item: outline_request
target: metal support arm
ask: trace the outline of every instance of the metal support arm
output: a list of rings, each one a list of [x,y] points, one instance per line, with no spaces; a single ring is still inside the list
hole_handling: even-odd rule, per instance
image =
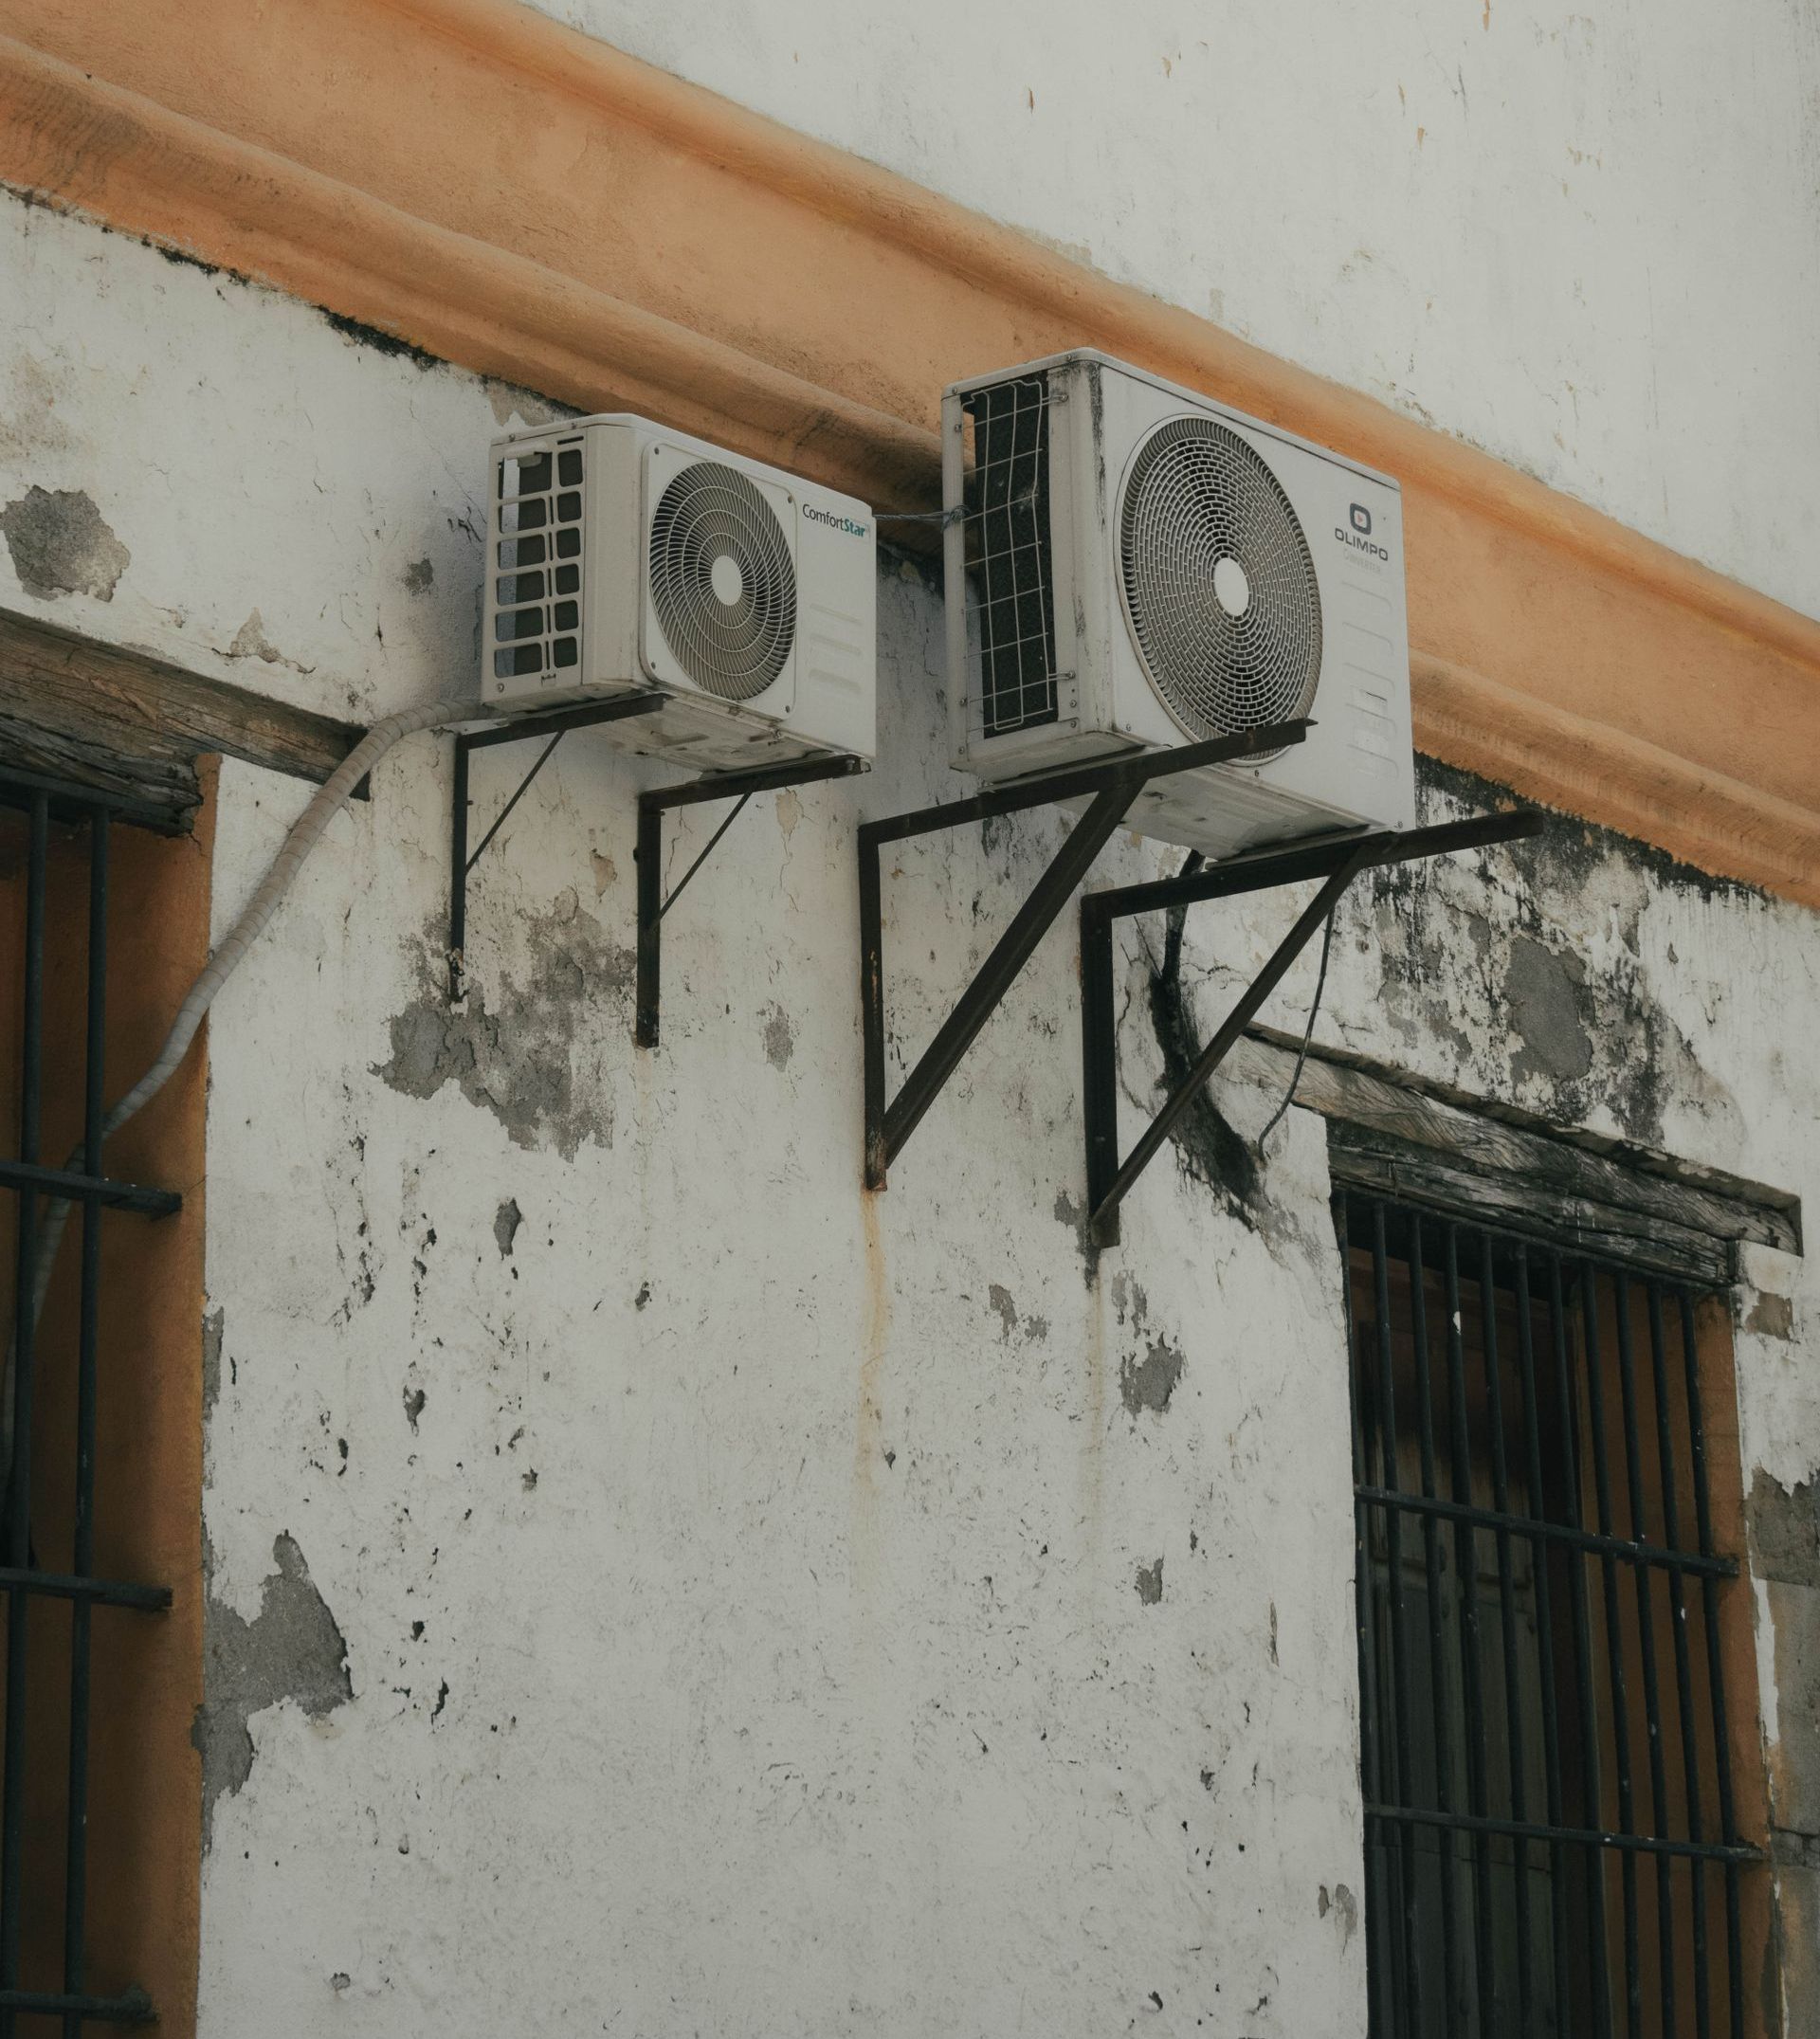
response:
[[[893,1161],[1139,793],[1154,778],[1267,753],[1302,740],[1310,724],[1301,720],[1166,752],[1146,753],[985,792],[977,796],[862,825],[859,833],[859,866],[864,1131],[864,1179],[868,1190],[883,1190]],[[881,851],[884,844],[1080,796],[1091,802],[894,1099],[886,1101]]]
[[[649,690],[627,694],[602,702],[509,720],[497,727],[460,732],[455,738],[451,824],[448,962],[450,1001],[457,1004],[465,994],[464,951],[467,876],[567,732],[653,712],[664,705],[666,696]],[[474,750],[539,738],[550,739],[472,853],[468,850],[469,761]]]
[[[849,755],[799,760],[742,773],[714,774],[643,792],[639,797],[636,851],[637,939],[636,961],[635,1038],[639,1047],[655,1047],[659,1038],[662,920],[755,792],[857,774],[869,769],[865,760]],[[666,898],[662,893],[662,821],[667,810],[728,797],[737,803]]]
[[[1193,875],[1089,894],[1081,904],[1083,1089],[1090,1236],[1101,1246],[1117,1242],[1120,1202],[1359,871],[1533,836],[1544,824],[1540,810],[1525,809],[1423,828],[1338,837],[1228,860]],[[1318,877],[1326,880],[1121,1164],[1118,1155],[1118,1093],[1113,927],[1118,919],[1218,898],[1274,888]]]

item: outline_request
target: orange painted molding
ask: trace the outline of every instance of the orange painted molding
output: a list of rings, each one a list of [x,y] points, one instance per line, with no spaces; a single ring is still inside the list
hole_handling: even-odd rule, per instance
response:
[[[1820,626],[1475,450],[850,155],[815,142],[504,0],[191,0],[178,17],[130,0],[0,0],[0,178],[385,330],[442,357],[586,408],[632,408],[837,483],[883,506],[927,507],[936,500],[937,394],[955,377],[1078,344],[1102,347],[1400,476],[1405,492],[1417,739],[1431,754],[1659,846],[1701,866],[1820,906]]]

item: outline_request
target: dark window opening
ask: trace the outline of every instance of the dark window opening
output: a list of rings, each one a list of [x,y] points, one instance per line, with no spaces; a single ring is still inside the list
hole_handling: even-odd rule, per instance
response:
[[[1354,1192],[1339,1199],[1351,1335],[1370,2028],[1374,2039],[1631,2039],[1746,2032],[1747,1886],[1759,1852],[1740,1840],[1728,1735],[1727,1637],[1736,1631],[1737,1562],[1716,1547],[1696,1320],[1707,1300],[1697,1287]]]
[[[100,1148],[107,1082],[110,851],[121,809],[99,795],[0,769],[0,1176],[10,1248],[0,1282],[0,1347],[10,1355],[0,1396],[0,1595],[5,1604],[4,1733],[0,1737],[0,2039],[21,2029],[80,2030],[146,2021],[154,2008],[141,1989],[94,1978],[93,1940],[94,1836],[115,1839],[120,1822],[97,1818],[92,1784],[112,1775],[120,1737],[96,1702],[132,1679],[135,1661],[107,1625],[144,1622],[171,1604],[165,1585],[104,1575],[114,1538],[107,1524],[98,1544],[96,1467],[110,1436],[102,1289],[111,1228],[175,1211],[179,1197],[107,1179]],[[66,1205],[67,1226],[43,1317],[36,1302],[44,1249]]]

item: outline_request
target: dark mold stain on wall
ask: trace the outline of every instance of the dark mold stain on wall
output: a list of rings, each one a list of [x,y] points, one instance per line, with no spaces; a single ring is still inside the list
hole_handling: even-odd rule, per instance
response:
[[[1357,942],[1375,948],[1384,974],[1380,1012],[1387,1030],[1412,1046],[1448,1045],[1464,1087],[1522,1104],[1572,1125],[1609,1110],[1626,1138],[1658,1145],[1669,1101],[1716,1112],[1730,1109],[1730,1094],[1660,1000],[1646,960],[1641,923],[1652,899],[1677,896],[1697,905],[1764,906],[1760,893],[1693,870],[1646,845],[1566,815],[1551,814],[1541,836],[1486,854],[1474,868],[1455,860],[1384,867],[1360,882],[1342,915]],[[1424,822],[1505,806],[1512,797],[1504,788],[1418,756],[1419,805]],[[1572,930],[1590,922],[1616,934],[1593,956]]]
[[[109,601],[132,555],[106,523],[90,497],[82,491],[48,491],[32,484],[24,495],[0,508],[0,533],[5,537],[15,573],[25,592],[39,599],[54,599],[73,592]]]
[[[1183,1172],[1212,1189],[1226,1211],[1251,1229],[1259,1229],[1261,1192],[1258,1157],[1223,1115],[1204,1086],[1169,1136]],[[1163,954],[1149,978],[1150,1017],[1162,1058],[1164,1093],[1171,1094],[1187,1079],[1204,1047],[1196,1031],[1182,981],[1182,949],[1187,909],[1176,908],[1168,915]],[[1192,868],[1199,861],[1192,858],[1183,870]]]

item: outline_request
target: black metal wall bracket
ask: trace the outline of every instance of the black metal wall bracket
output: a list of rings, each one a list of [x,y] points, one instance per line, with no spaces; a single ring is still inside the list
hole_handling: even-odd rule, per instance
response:
[[[859,830],[861,986],[864,1059],[864,1180],[868,1190],[884,1190],[891,1164],[1138,796],[1155,779],[1205,766],[1236,761],[1301,741],[1312,723],[1303,719],[1170,751],[1139,754],[1001,788],[969,798],[863,824]],[[894,1099],[886,1101],[881,852],[884,845],[1081,796],[1091,802]]]
[[[711,774],[644,792],[639,796],[636,850],[637,918],[635,1041],[640,1047],[655,1047],[659,1038],[662,920],[755,793],[861,774],[870,769],[865,760],[850,755],[794,761],[742,773]],[[737,804],[666,897],[662,894],[662,829],[664,813],[670,809],[730,797]]]
[[[1313,935],[1319,931],[1352,879],[1365,869],[1520,839],[1538,833],[1545,818],[1538,810],[1521,809],[1424,828],[1349,834],[1232,858],[1189,876],[1087,894],[1081,902],[1083,1086],[1089,1235],[1098,1246],[1117,1243],[1119,1204],[1181,1117],[1187,1111]],[[1122,1163],[1118,1156],[1118,1089],[1113,928],[1116,921],[1135,915],[1278,887],[1318,877],[1326,881],[1217,1029],[1191,1069]]]
[[[665,695],[649,689],[588,705],[527,717],[456,734],[452,796],[448,964],[449,1001],[459,1003],[465,994],[465,912],[468,876],[567,732],[654,712],[664,704]],[[535,739],[546,736],[548,742],[473,851],[468,850],[469,761],[474,750]]]
[[[637,914],[635,1037],[640,1047],[654,1047],[658,1039],[660,987],[660,929],[663,919],[754,793],[865,772],[869,764],[857,756],[844,756],[801,759],[750,771],[704,775],[640,794],[635,852]],[[464,940],[467,878],[568,731],[654,713],[670,698],[659,691],[646,690],[590,704],[457,733],[453,776],[448,957],[450,1000],[457,1003],[465,993]],[[549,739],[475,848],[468,850],[469,761],[473,750],[539,738]],[[726,798],[737,804],[666,899],[662,896],[662,816],[669,809]]]

